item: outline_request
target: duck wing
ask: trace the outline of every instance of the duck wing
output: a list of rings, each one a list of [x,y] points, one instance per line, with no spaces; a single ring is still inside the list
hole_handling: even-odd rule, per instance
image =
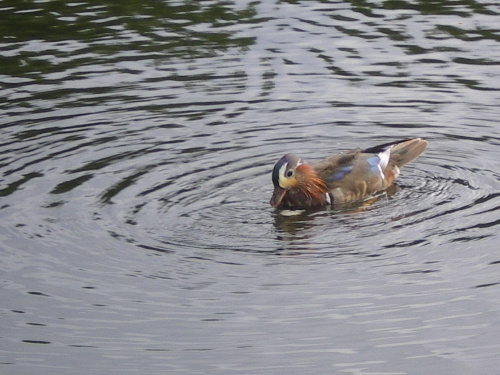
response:
[[[334,203],[344,203],[362,199],[367,196],[375,194],[388,188],[399,174],[399,168],[418,157],[426,148],[427,141],[417,138],[387,143],[363,150],[359,149],[350,150],[341,154],[332,156],[321,161],[313,166],[316,172],[325,182],[329,190]]]

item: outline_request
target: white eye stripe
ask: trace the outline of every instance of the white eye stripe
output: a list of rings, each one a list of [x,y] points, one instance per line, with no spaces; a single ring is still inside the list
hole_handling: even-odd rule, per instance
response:
[[[287,168],[288,164],[289,163],[285,163],[284,166],[283,164],[279,170],[279,178],[280,180],[284,178],[285,176],[285,172]]]
[[[278,171],[278,183],[281,188],[289,189],[291,186],[295,186],[296,182],[293,177],[295,173],[295,169],[302,164],[301,160],[294,157],[292,161],[285,162],[283,165],[281,165]]]
[[[288,167],[288,164],[290,163],[286,163],[280,168],[279,172],[279,176],[281,177],[285,177],[285,173]],[[302,165],[301,159],[299,159],[296,166],[297,167],[301,165]],[[287,177],[289,177],[288,175]]]

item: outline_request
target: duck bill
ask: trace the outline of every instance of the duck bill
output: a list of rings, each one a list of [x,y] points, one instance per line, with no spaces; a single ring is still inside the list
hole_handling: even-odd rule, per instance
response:
[[[270,203],[271,206],[276,208],[277,207],[280,205],[283,199],[285,194],[286,194],[286,190],[278,186],[276,186],[274,190],[273,194],[271,198]]]

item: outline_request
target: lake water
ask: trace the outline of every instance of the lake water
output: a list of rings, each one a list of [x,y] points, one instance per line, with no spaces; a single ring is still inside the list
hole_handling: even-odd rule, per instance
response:
[[[500,69],[500,6],[496,0],[446,1],[133,1],[65,2],[0,0],[0,222],[1,286],[0,373],[13,374],[496,374],[500,365]],[[403,169],[395,192],[368,204],[289,215],[270,207],[272,165],[284,154],[292,151],[310,162],[353,147],[364,147],[415,136],[429,140],[425,155]]]

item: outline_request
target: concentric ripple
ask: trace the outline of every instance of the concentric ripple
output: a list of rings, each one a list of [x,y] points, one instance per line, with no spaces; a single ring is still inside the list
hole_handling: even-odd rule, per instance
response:
[[[0,30],[0,237],[2,297],[2,373],[67,373],[78,369],[83,373],[325,373],[407,373],[417,368],[432,368],[437,373],[493,373],[499,365],[499,252],[500,167],[498,3],[491,0],[455,1],[135,1],[66,2],[2,0]],[[311,162],[353,147],[366,147],[410,137],[423,137],[430,142],[423,156],[403,168],[394,190],[354,206],[300,212],[275,210],[270,205],[272,164],[290,151]]]
[[[267,199],[268,165],[262,162],[265,157],[250,158],[238,156],[255,152],[255,149],[220,151],[216,156],[210,157],[208,151],[193,155],[181,165],[163,165],[150,170],[123,194],[133,195],[132,202],[128,200],[110,207],[117,220],[128,227],[122,226],[121,231],[133,231],[138,237],[131,240],[135,242],[145,241],[150,246],[159,250],[167,250],[187,248],[220,250],[224,249],[258,251],[263,251],[259,246],[259,238],[262,238],[262,225],[270,221],[262,213],[267,204],[262,198]],[[227,154],[237,156],[233,161],[226,161]]]
[[[455,160],[464,157],[440,146],[441,141],[431,142],[429,148],[421,158],[404,168],[394,190],[375,199],[355,206],[303,212],[299,211],[291,215],[271,208],[268,203],[272,187],[270,172],[277,155],[262,148],[244,148],[220,150],[207,149],[193,150],[177,159],[176,164],[160,158],[156,164],[142,167],[138,171],[126,176],[100,194],[102,212],[101,219],[108,215],[108,230],[114,236],[147,248],[160,251],[222,250],[272,253],[286,251],[307,251],[325,256],[359,251],[369,238],[373,250],[415,245],[422,246],[436,246],[444,242],[467,241],[494,235],[496,222],[488,218],[488,212],[493,212],[499,196],[495,189],[496,174],[485,162],[482,170],[460,166]],[[477,228],[484,228],[479,235],[475,234]],[[487,231],[488,222],[493,227]]]

